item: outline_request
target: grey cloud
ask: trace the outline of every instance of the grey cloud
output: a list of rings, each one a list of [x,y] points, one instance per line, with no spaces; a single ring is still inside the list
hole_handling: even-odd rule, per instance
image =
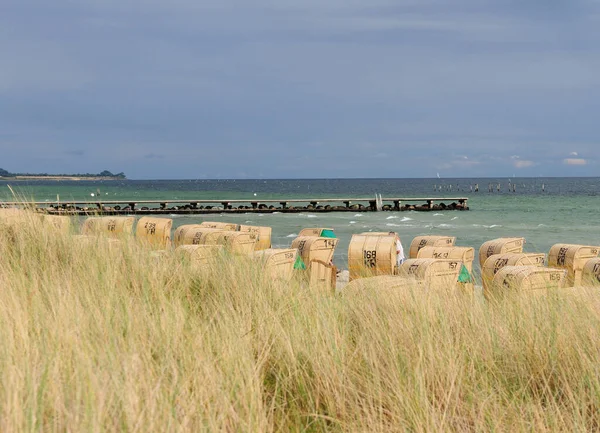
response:
[[[152,153],[147,153],[149,154],[145,154],[144,157],[146,159],[164,159],[165,157],[165,155]]]
[[[563,160],[563,163],[567,165],[577,165],[575,166],[587,165],[588,161],[586,159],[582,158],[567,158]]]
[[[85,151],[80,149],[75,149],[77,150],[68,150],[63,153],[70,156],[80,157],[84,155],[85,155],[86,152]]]
[[[537,174],[542,169],[593,171],[593,165],[567,166],[565,149],[576,150],[587,160],[600,159],[595,115],[600,90],[597,20],[600,5],[584,1],[543,3],[460,0],[451,4],[440,1],[345,0],[227,1],[92,0],[44,2],[8,0],[0,17],[0,51],[4,52],[0,78],[0,148],[11,148],[10,161],[23,164],[28,154],[37,154],[36,164],[67,164],[53,150],[85,146],[83,164],[117,166],[131,177],[190,177],[223,175],[320,177],[323,169],[332,176],[346,176],[358,171],[366,176],[394,176],[399,169],[406,176],[433,175],[444,163],[466,175],[494,174],[515,168],[510,156],[519,152],[523,173]],[[393,167],[382,167],[375,155],[389,155]],[[312,160],[301,167],[293,163],[308,152]],[[337,162],[334,167],[315,158],[315,154]]]

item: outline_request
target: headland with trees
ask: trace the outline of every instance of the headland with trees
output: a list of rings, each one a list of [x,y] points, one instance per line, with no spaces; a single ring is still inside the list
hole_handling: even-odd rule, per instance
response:
[[[7,178],[17,180],[37,180],[41,179],[50,180],[105,180],[126,179],[126,175],[122,172],[114,174],[107,170],[101,172],[96,174],[91,173],[75,174],[59,174],[37,173],[13,173],[1,168],[0,169],[0,178]]]

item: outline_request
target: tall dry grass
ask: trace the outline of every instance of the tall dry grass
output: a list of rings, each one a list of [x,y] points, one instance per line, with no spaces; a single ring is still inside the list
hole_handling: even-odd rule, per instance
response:
[[[309,290],[299,280],[286,285],[262,277],[260,267],[241,259],[222,257],[202,272],[175,255],[158,256],[128,240],[116,249],[101,240],[90,244],[75,243],[70,236],[44,229],[36,217],[10,227],[1,223],[0,236],[0,431],[386,431],[587,431],[600,429],[600,305],[597,295],[588,292],[573,296],[514,297],[490,305],[477,298],[414,291],[390,291],[383,288],[336,296]]]

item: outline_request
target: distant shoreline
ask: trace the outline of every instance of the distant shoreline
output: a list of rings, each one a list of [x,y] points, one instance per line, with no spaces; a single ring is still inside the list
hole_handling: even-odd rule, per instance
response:
[[[88,176],[50,176],[18,176],[4,177],[0,176],[0,180],[57,180],[82,181],[88,181],[111,180],[124,180],[118,177]]]

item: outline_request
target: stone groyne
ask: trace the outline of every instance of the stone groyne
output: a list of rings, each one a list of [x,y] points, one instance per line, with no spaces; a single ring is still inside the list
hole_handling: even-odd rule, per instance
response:
[[[36,202],[8,202],[0,203],[4,207],[26,207],[41,212],[52,214],[104,214],[109,215],[142,214],[200,214],[223,213],[246,213],[250,212],[267,213],[279,212],[283,213],[316,212],[338,212],[361,211],[365,212],[386,211],[431,211],[454,210],[469,210],[466,197],[402,198],[384,198],[380,197],[376,199],[370,198],[342,198],[286,199],[249,200],[239,199],[232,200],[222,199],[214,200],[210,199],[204,200],[183,199],[179,200],[138,200],[92,201]]]

